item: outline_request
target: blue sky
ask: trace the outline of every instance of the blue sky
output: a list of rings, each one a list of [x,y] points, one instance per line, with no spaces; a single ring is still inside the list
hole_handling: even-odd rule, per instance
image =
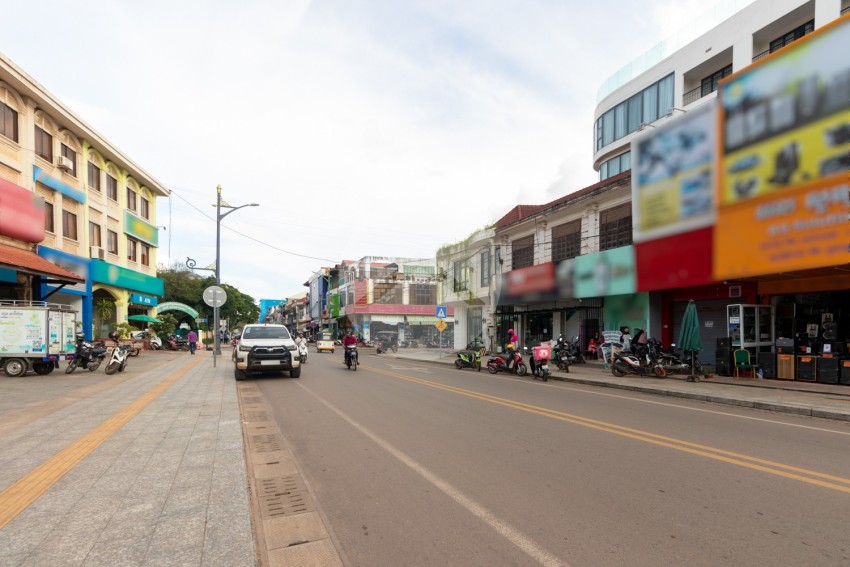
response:
[[[222,228],[222,280],[259,299],[297,294],[311,271],[340,260],[367,256],[431,257],[440,245],[458,240],[499,218],[517,203],[544,203],[597,181],[592,165],[592,126],[597,89],[610,74],[693,18],[706,4],[694,1],[602,1],[593,3],[565,0],[376,1],[366,0],[200,2],[92,0],[81,4],[44,0],[37,11],[22,1],[4,7],[5,26],[0,51],[175,194],[171,200],[159,198],[157,224],[169,226],[162,236],[158,261],[194,259],[203,266],[215,259],[215,185],[230,204],[261,203],[228,216]]]

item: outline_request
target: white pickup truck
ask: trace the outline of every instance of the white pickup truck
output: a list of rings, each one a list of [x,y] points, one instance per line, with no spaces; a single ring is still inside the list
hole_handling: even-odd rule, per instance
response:
[[[31,370],[40,375],[49,374],[56,368],[60,360],[73,359],[75,352],[75,334],[77,330],[77,312],[67,305],[30,301],[0,300],[0,367],[8,377],[19,377]]]

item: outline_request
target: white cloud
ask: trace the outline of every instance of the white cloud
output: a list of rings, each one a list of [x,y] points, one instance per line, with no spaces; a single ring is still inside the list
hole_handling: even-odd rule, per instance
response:
[[[188,255],[205,266],[215,258],[215,223],[198,212],[214,217],[215,186],[221,183],[224,199],[234,204],[261,203],[228,216],[223,224],[270,245],[266,246],[222,229],[222,279],[257,298],[287,296],[301,291],[311,271],[335,261],[368,255],[431,256],[441,244],[457,240],[506,214],[516,203],[544,203],[596,181],[592,166],[592,123],[596,90],[607,75],[659,40],[678,12],[676,2],[553,3],[506,0],[379,2],[368,0],[207,2],[116,2],[105,0],[73,5],[47,0],[40,7],[55,17],[37,20],[22,3],[8,7],[4,17],[17,23],[7,29],[2,51],[144,169],[175,192],[169,221],[168,200],[159,199],[157,224],[170,224],[158,256],[165,259],[170,238],[172,259],[183,262]],[[56,43],[39,41],[44,37],[62,37],[60,52]]]

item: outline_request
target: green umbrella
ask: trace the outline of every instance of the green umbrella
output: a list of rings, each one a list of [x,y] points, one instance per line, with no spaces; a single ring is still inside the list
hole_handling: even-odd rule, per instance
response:
[[[687,377],[690,382],[694,379],[694,366],[695,352],[702,350],[702,343],[700,335],[699,321],[696,306],[693,300],[689,300],[689,302],[682,320],[679,337],[678,345],[682,350],[691,354],[691,375]]]
[[[146,315],[132,315],[127,317],[128,320],[155,323],[161,322],[156,318]]]

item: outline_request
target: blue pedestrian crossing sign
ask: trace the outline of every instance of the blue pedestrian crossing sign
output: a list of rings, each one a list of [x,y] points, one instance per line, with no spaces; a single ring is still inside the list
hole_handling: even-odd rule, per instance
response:
[[[447,311],[446,306],[436,306],[435,313],[436,318],[441,319],[445,319],[447,316]]]

